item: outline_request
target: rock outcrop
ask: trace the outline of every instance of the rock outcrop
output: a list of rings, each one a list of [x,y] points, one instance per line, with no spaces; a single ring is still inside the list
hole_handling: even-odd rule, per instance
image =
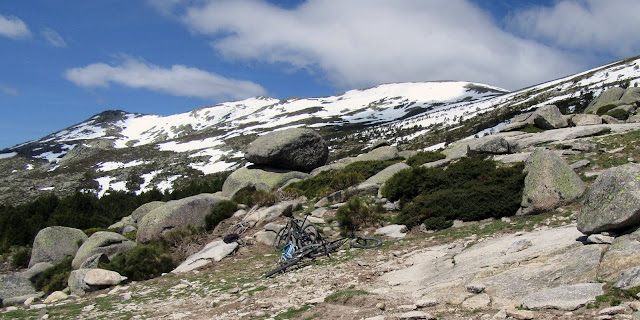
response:
[[[103,289],[116,285],[127,279],[126,277],[122,277],[119,273],[112,271],[100,269],[79,269],[71,272],[68,281],[68,286],[71,293],[78,296],[82,296],[86,293]]]
[[[323,138],[317,133],[311,129],[294,128],[285,130],[272,132],[258,138],[250,144],[244,158],[256,164],[279,168],[302,171],[308,172],[316,168],[325,164],[328,157],[328,148]]]
[[[217,203],[224,198],[210,194],[201,194],[182,199],[167,202],[166,204],[153,210],[143,217],[139,224],[137,235],[136,242],[141,243],[147,243],[153,240],[161,238],[166,233],[175,229],[180,229],[188,226],[201,227],[205,227],[205,217]]]
[[[568,126],[568,122],[564,115],[560,111],[557,106],[553,105],[547,105],[537,109],[532,116],[534,120],[534,124],[539,128],[547,130],[563,128]]]
[[[238,246],[238,242],[225,243],[221,240],[210,243],[202,250],[197,253],[190,256],[181,264],[177,268],[172,271],[172,273],[182,273],[192,271],[198,268],[209,264],[213,261],[219,261],[236,250]]]
[[[15,302],[25,301],[28,297],[36,295],[36,290],[27,277],[19,274],[8,274],[6,275],[0,275],[0,301],[4,301],[7,305],[7,301],[13,299],[18,301]]]
[[[579,198],[584,192],[586,187],[580,178],[569,166],[565,161],[552,151],[539,148],[530,155],[526,162],[525,168],[526,174],[521,210],[517,213],[522,215],[538,213],[551,210],[572,202]]]
[[[136,246],[136,243],[127,239],[123,236],[117,233],[104,231],[100,231],[91,235],[83,244],[79,249],[72,262],[72,267],[75,269],[79,269],[86,260],[95,255],[104,254],[110,259],[119,253],[128,251],[129,250]]]
[[[297,171],[291,171],[262,167],[251,166],[251,167],[240,168],[232,173],[225,181],[222,188],[222,196],[230,198],[237,192],[245,188],[253,188],[268,192],[283,186],[288,182],[295,179],[305,179],[311,175]]]
[[[34,240],[33,247],[29,267],[33,267],[36,263],[45,262],[54,264],[69,256],[74,256],[84,241],[89,237],[81,230],[73,228],[58,226],[43,228],[36,236]]]
[[[584,204],[577,218],[578,228],[581,232],[588,234],[599,233],[605,231],[613,231],[625,229],[636,225],[640,225],[640,165],[632,163],[609,169],[599,175],[587,194]]]
[[[625,93],[625,89],[620,87],[614,87],[605,91],[592,101],[585,110],[584,113],[591,113],[596,114],[601,107],[612,104],[618,104],[620,99]]]

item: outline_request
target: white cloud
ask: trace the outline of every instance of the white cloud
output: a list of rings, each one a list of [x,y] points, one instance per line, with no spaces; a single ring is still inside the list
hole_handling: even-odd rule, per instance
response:
[[[65,47],[68,45],[67,44],[60,34],[55,31],[55,30],[48,28],[44,28],[41,32],[43,36],[47,41],[50,44],[55,47]]]
[[[168,69],[153,65],[137,59],[125,58],[121,64],[113,66],[103,63],[97,63],[77,68],[67,69],[64,75],[68,80],[82,87],[108,87],[110,83],[114,83],[133,88],[142,88],[154,91],[166,93],[178,96],[195,97],[218,100],[229,99],[239,99],[266,94],[264,88],[252,82],[228,79],[216,74],[182,65],[174,65]]]
[[[259,0],[212,0],[204,4],[188,7],[181,19],[192,31],[212,36],[212,47],[226,58],[232,60],[254,60],[272,63],[285,63],[297,68],[313,71],[318,69],[338,87],[347,88],[399,81],[456,80],[476,81],[513,89],[545,81],[582,70],[573,57],[544,45],[517,37],[499,28],[488,14],[465,0],[434,1],[412,0],[309,0],[293,9],[283,9]]]
[[[0,14],[0,36],[3,36],[15,39],[28,38],[31,34],[31,33],[28,27],[23,21],[16,17],[4,16]]]
[[[556,3],[551,7],[543,7],[539,6],[517,13],[508,20],[508,26],[524,35],[543,41],[549,42],[553,45],[563,48],[583,50],[589,52],[595,52],[627,56],[640,53],[640,0],[563,0]]]
[[[0,92],[1,92],[8,95],[18,95],[18,90],[12,87],[7,86],[3,85],[0,84]]]

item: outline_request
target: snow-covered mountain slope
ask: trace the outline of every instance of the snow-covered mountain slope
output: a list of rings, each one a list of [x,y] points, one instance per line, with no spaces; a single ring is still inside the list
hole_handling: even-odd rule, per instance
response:
[[[185,113],[167,116],[134,114],[121,111],[106,111],[78,124],[43,138],[0,151],[0,203],[33,197],[46,192],[63,194],[82,189],[102,195],[110,190],[143,192],[155,188],[167,190],[198,177],[244,165],[243,153],[247,144],[260,134],[285,128],[305,126],[317,129],[329,142],[333,158],[359,152],[374,140],[384,138],[403,148],[423,148],[475,134],[506,121],[519,112],[549,103],[564,105],[569,112],[609,86],[638,83],[640,57],[620,61],[579,74],[510,93],[500,88],[469,82],[435,82],[386,84],[366,89],[349,91],[335,96],[316,98],[291,98],[284,100],[262,97],[204,107]]]

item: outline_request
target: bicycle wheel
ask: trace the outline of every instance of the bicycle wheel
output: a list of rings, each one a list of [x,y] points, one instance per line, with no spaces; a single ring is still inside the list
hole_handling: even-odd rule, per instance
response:
[[[382,244],[381,240],[374,238],[366,238],[358,237],[356,238],[351,240],[350,244],[352,247],[365,249],[374,248],[379,246]]]
[[[310,253],[309,257],[313,258],[322,256],[326,256],[330,257],[330,254],[335,251],[338,251],[336,250],[344,244],[343,239],[339,239],[329,242],[324,242],[320,244],[317,245],[317,249]]]
[[[297,257],[288,260],[276,268],[266,273],[265,274],[265,278],[271,277],[272,276],[277,273],[282,272],[283,272],[288,268],[296,264],[300,261],[301,257]]]
[[[312,224],[310,224],[303,227],[299,236],[299,239],[297,239],[299,247],[304,247],[313,244],[321,243],[321,237],[318,230],[316,226]]]
[[[279,230],[274,239],[274,241],[273,246],[276,251],[282,251],[282,250],[286,244],[290,242],[290,236],[291,230],[288,225]]]

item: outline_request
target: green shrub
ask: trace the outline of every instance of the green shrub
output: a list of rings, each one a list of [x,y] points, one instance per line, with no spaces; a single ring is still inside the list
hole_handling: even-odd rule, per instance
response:
[[[376,174],[389,166],[400,161],[398,160],[383,161],[377,160],[370,160],[368,161],[357,161],[352,163],[348,165],[344,168],[338,171],[346,173],[354,172],[358,173],[362,175],[365,180],[372,176]]]
[[[261,190],[257,190],[253,193],[252,197],[253,201],[253,205],[257,205],[261,207],[267,206],[271,206],[279,202],[279,199],[277,195],[273,192],[268,192]]]
[[[331,187],[331,183],[336,173],[333,171],[323,171],[317,175],[307,179],[289,184],[285,188],[285,190],[293,191],[303,195],[309,198],[323,197],[334,191]]]
[[[117,255],[107,264],[102,264],[101,267],[110,270],[115,271],[122,275],[127,277],[131,281],[138,281],[151,279],[173,270],[176,266],[169,255],[164,250],[162,245],[157,243],[146,245],[139,245],[126,252]]]
[[[608,104],[610,105],[606,105],[599,108],[598,109],[596,112],[596,114],[601,116],[606,114],[611,110],[617,107],[617,105],[613,104]]]
[[[19,248],[14,254],[12,258],[11,265],[11,266],[15,268],[24,268],[28,267],[29,262],[30,258],[30,250],[27,248]]]
[[[347,172],[341,171],[336,174],[332,180],[330,185],[333,190],[342,190],[359,183],[365,181],[365,179],[363,175],[357,172]]]
[[[69,276],[72,270],[71,264],[73,257],[69,256],[64,259],[42,273],[36,277],[34,284],[35,288],[39,291],[43,291],[45,294],[49,294],[55,291],[60,291],[67,287]]]
[[[606,113],[606,114],[615,118],[619,120],[628,120],[630,113],[623,109],[613,109]]]
[[[496,218],[513,215],[519,207],[521,200],[525,174],[523,172],[524,165],[520,163],[510,167],[497,167],[495,162],[478,157],[465,157],[452,164],[446,169],[437,169],[417,168],[401,171],[389,180],[383,189],[381,193],[391,201],[402,200],[402,209],[396,218],[396,223],[405,224],[409,228],[424,223],[431,229],[440,229],[449,227],[452,220],[474,221],[492,217]]]
[[[359,197],[354,197],[338,209],[335,217],[344,233],[354,231],[362,227],[373,224],[376,218],[369,206]]]
[[[534,124],[527,124],[525,127],[520,129],[520,131],[528,133],[537,133],[546,131],[546,130],[535,126]]]
[[[214,229],[219,223],[226,219],[230,218],[237,209],[237,205],[236,202],[229,200],[221,200],[212,208],[211,212],[205,216],[205,229],[209,231]]]
[[[94,227],[96,228],[91,228],[83,230],[84,233],[89,237],[93,234],[97,232],[104,231],[109,231],[108,229],[99,227]]]
[[[445,155],[439,152],[429,151],[421,151],[407,159],[406,162],[409,166],[415,167],[419,166],[423,164],[445,159],[446,157]]]

